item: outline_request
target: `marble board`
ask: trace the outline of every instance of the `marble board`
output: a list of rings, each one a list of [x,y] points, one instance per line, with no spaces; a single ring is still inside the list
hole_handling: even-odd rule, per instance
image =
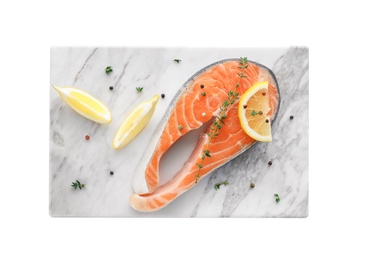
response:
[[[72,86],[86,91],[105,103],[112,112],[113,120],[109,125],[99,125],[82,117],[67,107],[54,89],[49,87],[50,94],[49,203],[49,212],[52,217],[308,217],[309,120],[309,55],[307,47],[270,48],[158,48],[75,47],[51,47],[50,84],[60,86]],[[149,213],[139,212],[129,206],[129,198],[132,193],[131,180],[134,170],[140,162],[140,156],[143,152],[172,99],[184,82],[203,67],[220,60],[244,57],[262,64],[273,70],[279,84],[281,100],[278,115],[272,126],[273,142],[269,143],[258,142],[245,152],[203,179],[198,184],[161,210]],[[116,130],[129,111],[136,105],[152,97],[155,94],[165,94],[165,98],[159,100],[154,116],[143,132],[124,149],[117,151],[113,149],[111,143]],[[191,134],[170,150],[170,154],[164,158],[161,167],[163,174],[161,182],[165,182],[172,177],[170,173],[179,169],[194,147],[196,135]],[[78,180],[87,185],[81,190],[71,188],[71,182]],[[228,180],[228,184],[215,191],[214,184]],[[112,66],[113,72],[107,75],[104,70],[108,66]],[[143,87],[142,94],[135,91],[138,86]],[[275,199],[274,194],[278,194],[280,198],[279,204]],[[90,140],[85,140],[85,135],[90,135]],[[255,188],[250,188],[250,182],[255,184]],[[180,64],[173,60],[180,59]]]

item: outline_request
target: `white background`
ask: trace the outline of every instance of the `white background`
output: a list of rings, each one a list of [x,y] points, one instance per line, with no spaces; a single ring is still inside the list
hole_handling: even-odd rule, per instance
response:
[[[0,144],[0,201],[0,259],[133,259],[132,253],[142,259],[273,259],[368,259],[368,224],[369,186],[367,122],[368,94],[368,15],[363,1],[320,1],[316,5],[309,1],[222,1],[219,5],[212,1],[135,1],[2,1],[0,5],[0,73],[1,77],[0,96],[1,125]],[[50,46],[106,46],[253,47],[277,47],[303,44],[310,48],[310,162],[309,175],[310,185],[309,218],[303,219],[156,219],[51,218],[48,213],[49,75]]]

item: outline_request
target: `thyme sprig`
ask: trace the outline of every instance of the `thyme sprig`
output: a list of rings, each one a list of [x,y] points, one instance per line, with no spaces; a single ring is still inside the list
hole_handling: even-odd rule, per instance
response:
[[[112,66],[107,66],[105,69],[106,74],[108,74],[112,72],[113,71]]]
[[[251,114],[252,116],[256,116],[258,113],[258,115],[262,115],[264,113],[262,111],[258,111],[252,110]]]
[[[206,157],[211,157],[211,152],[210,154],[209,148],[211,141],[215,138],[220,134],[220,130],[225,123],[225,119],[227,118],[227,114],[230,108],[239,98],[240,93],[236,91],[240,85],[242,78],[246,78],[246,75],[243,73],[248,66],[247,61],[247,57],[241,57],[239,61],[239,65],[241,65],[237,67],[243,70],[239,74],[238,72],[239,80],[234,89],[229,91],[227,99],[223,103],[220,108],[220,114],[214,120],[210,129],[210,132],[207,134],[209,137],[207,144],[207,148],[203,152],[200,163],[196,163],[198,169],[197,173],[195,177],[196,178],[195,183],[197,183],[200,177],[200,172],[203,167],[203,164]]]
[[[276,203],[279,203],[280,199],[280,198],[278,194],[274,194],[275,199]]]
[[[218,183],[214,185],[214,189],[216,190],[220,189],[221,184],[222,185],[226,186],[230,183],[226,180],[220,183]]]
[[[72,185],[71,186],[75,189],[79,188],[80,189],[81,189],[86,185],[79,182],[81,181],[76,180],[76,182],[72,182]]]

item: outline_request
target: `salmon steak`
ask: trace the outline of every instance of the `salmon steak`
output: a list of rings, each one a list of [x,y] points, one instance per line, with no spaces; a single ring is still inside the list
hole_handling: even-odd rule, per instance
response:
[[[192,187],[204,177],[250,148],[256,141],[247,135],[242,128],[238,116],[238,99],[227,107],[226,117],[217,136],[211,138],[212,122],[218,118],[222,111],[222,104],[229,99],[229,94],[237,92],[238,98],[249,88],[257,82],[268,81],[268,93],[270,109],[268,113],[272,122],[276,117],[280,101],[279,89],[276,78],[271,70],[264,66],[255,62],[247,61],[247,66],[242,67],[241,59],[229,59],[216,62],[200,70],[184,83],[173,99],[148,146],[142,157],[141,162],[133,176],[132,184],[134,193],[130,196],[130,206],[139,211],[149,212],[158,210],[166,206]],[[200,134],[197,144],[191,154],[182,167],[171,180],[159,186],[159,166],[161,158],[177,140],[191,131],[199,128],[204,125],[209,125],[204,132]],[[204,157],[204,151],[209,151],[209,156]]]

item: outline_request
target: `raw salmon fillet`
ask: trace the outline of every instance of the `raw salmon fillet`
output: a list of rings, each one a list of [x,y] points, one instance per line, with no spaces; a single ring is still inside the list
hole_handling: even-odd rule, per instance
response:
[[[235,86],[239,83],[237,90],[240,96],[257,81],[269,81],[268,92],[270,108],[269,113],[273,121],[279,106],[279,91],[274,74],[267,68],[259,64],[249,61],[247,69],[241,70],[238,58],[214,63],[201,70],[188,80],[177,94],[167,111],[166,115],[157,130],[157,137],[153,139],[143,157],[147,159],[137,169],[133,179],[133,188],[135,193],[130,197],[130,205],[135,209],[141,211],[155,211],[164,207],[196,184],[196,177],[199,169],[197,165],[201,163],[204,150],[208,149],[211,153],[211,157],[206,157],[199,173],[199,181],[205,176],[237,156],[252,146],[256,142],[243,131],[238,118],[238,99],[229,109],[226,118],[218,136],[212,139],[208,147],[208,141],[211,124],[199,138],[198,142],[191,155],[182,168],[173,179],[159,187],[159,163],[164,154],[180,137],[214,119],[220,112],[220,108],[231,90],[235,90]],[[239,73],[243,72],[246,77],[240,79]]]

